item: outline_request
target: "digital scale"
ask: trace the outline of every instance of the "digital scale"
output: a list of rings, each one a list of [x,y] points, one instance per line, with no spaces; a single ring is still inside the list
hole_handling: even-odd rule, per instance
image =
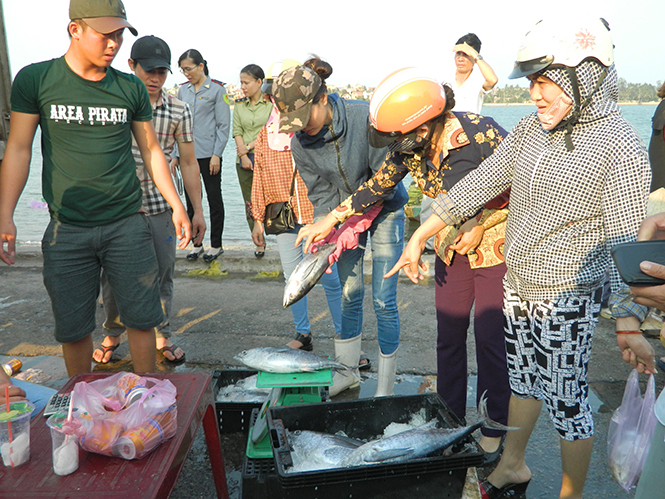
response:
[[[267,412],[270,407],[281,406],[288,406],[324,402],[328,400],[328,392],[327,387],[331,386],[333,377],[331,369],[303,373],[273,373],[258,371],[256,388],[272,388],[271,393],[266,401],[258,411],[258,415],[249,428],[249,436],[246,449],[247,458],[256,459],[272,458],[273,452],[268,432],[267,419]]]

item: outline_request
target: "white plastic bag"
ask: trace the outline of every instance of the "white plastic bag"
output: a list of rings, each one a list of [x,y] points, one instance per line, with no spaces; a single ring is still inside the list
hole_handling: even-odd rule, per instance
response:
[[[640,476],[650,445],[657,420],[654,411],[656,396],[654,375],[650,375],[645,393],[643,398],[639,385],[639,374],[637,370],[633,370],[628,379],[621,405],[614,413],[611,419],[608,434],[608,455],[611,472],[615,480],[627,491],[636,486]]]

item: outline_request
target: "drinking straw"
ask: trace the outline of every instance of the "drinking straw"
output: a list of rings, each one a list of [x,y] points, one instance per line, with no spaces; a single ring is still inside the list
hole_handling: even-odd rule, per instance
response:
[[[70,423],[72,418],[73,402],[73,392],[71,392],[70,395],[69,405],[67,419],[66,418],[66,423]],[[66,445],[69,441],[70,435],[67,433],[65,433],[65,438],[64,442]]]
[[[7,412],[10,412],[9,391],[9,386],[5,384],[5,390],[6,408]],[[9,444],[13,442],[12,430],[10,421],[8,421]],[[12,452],[11,444],[9,447],[9,455],[10,463],[11,467],[15,467],[14,466],[13,460],[11,456]]]

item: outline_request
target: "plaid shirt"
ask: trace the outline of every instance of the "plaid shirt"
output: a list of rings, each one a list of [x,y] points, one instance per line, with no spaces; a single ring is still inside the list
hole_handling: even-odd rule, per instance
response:
[[[172,96],[162,89],[162,96],[153,106],[153,123],[159,144],[166,157],[167,163],[170,159],[170,155],[176,142],[193,142],[192,126],[193,120],[189,106]],[[133,137],[132,153],[136,162],[137,175],[141,183],[143,194],[143,211],[150,216],[162,213],[170,208],[167,202],[156,187],[144,165],[137,143]]]
[[[290,151],[277,151],[270,148],[268,144],[267,129],[265,125],[259,132],[255,145],[255,157],[251,201],[252,215],[255,220],[263,222],[265,218],[265,208],[268,204],[290,200],[298,224],[303,225],[313,223],[313,206],[307,196],[307,189],[300,175],[296,172],[296,179],[293,197],[290,198],[290,189],[295,165]]]
[[[572,130],[573,151],[566,150],[564,128],[544,132],[535,113],[525,116],[487,160],[434,202],[433,212],[449,225],[473,213],[487,201],[512,185],[505,243],[506,281],[524,300],[537,301],[550,300],[590,293],[602,285],[610,262],[609,251],[615,244],[635,240],[640,222],[644,218],[650,178],[650,168],[645,146],[635,131],[623,118],[616,103],[617,77],[613,67]],[[610,306],[615,317],[635,316],[643,320],[647,310],[633,302],[613,263],[610,268],[612,291]],[[583,100],[598,80],[600,70],[585,63],[576,68]],[[546,75],[566,90],[565,81],[555,81],[557,74]]]

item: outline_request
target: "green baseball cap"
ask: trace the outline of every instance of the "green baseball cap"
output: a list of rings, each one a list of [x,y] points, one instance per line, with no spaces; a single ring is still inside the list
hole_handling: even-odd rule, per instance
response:
[[[323,83],[321,79],[313,70],[308,67],[300,65],[282,71],[273,84],[272,89],[274,100],[280,114],[280,123],[279,132],[284,133],[292,133],[302,130],[309,121],[313,99]]]
[[[132,25],[127,22],[126,13],[124,6],[121,0],[70,0],[69,15],[71,20],[80,19],[96,31],[103,34],[108,34],[120,29],[127,28],[135,36],[139,35],[137,31]]]

